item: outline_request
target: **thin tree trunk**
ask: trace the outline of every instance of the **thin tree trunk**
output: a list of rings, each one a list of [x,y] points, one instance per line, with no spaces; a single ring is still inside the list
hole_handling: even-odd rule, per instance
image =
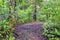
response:
[[[9,11],[9,23],[11,30],[12,33],[12,28],[13,24],[12,23],[12,17],[11,8],[12,0],[9,1],[9,7],[8,5]]]
[[[16,15],[16,0],[13,0],[13,5],[14,3],[13,7],[14,5],[14,22],[15,24],[17,20]]]
[[[3,15],[4,13],[4,0],[2,0],[3,2],[2,6],[3,10]]]
[[[34,21],[37,21],[36,12],[37,14],[37,5],[36,7],[37,3],[37,0],[34,0],[34,12],[33,17]]]

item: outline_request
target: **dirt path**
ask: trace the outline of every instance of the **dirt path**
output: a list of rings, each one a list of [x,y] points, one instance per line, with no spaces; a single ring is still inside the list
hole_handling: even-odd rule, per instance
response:
[[[42,29],[43,30],[42,26],[44,24],[41,22],[33,22],[35,23],[30,23],[24,24],[22,25],[18,24],[14,26],[15,30],[14,31],[14,36],[16,39],[14,40],[49,40],[41,34],[43,33]]]

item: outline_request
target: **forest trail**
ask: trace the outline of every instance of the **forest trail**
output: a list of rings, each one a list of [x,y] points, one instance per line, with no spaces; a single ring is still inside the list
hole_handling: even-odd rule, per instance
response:
[[[15,31],[14,29],[14,34],[15,40],[48,40],[47,37],[46,37],[42,35],[43,31],[43,26],[42,28],[43,22],[33,22],[34,23],[21,24],[23,25],[18,24],[14,25]]]

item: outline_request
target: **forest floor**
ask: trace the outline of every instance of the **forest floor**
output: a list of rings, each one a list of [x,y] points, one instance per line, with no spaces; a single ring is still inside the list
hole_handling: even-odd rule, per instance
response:
[[[14,34],[15,40],[48,40],[48,38],[43,35],[43,26],[42,28],[43,23],[41,22],[33,22],[33,23],[21,24],[23,25],[18,24],[14,25],[15,31],[14,29]]]

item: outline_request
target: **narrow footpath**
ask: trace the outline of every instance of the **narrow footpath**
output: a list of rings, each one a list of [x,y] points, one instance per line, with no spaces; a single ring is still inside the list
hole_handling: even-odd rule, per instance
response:
[[[43,26],[42,28],[43,23],[41,22],[33,22],[34,23],[21,24],[23,25],[18,24],[14,25],[15,31],[14,29],[14,34],[15,40],[48,40],[48,38],[44,36],[43,35]]]

